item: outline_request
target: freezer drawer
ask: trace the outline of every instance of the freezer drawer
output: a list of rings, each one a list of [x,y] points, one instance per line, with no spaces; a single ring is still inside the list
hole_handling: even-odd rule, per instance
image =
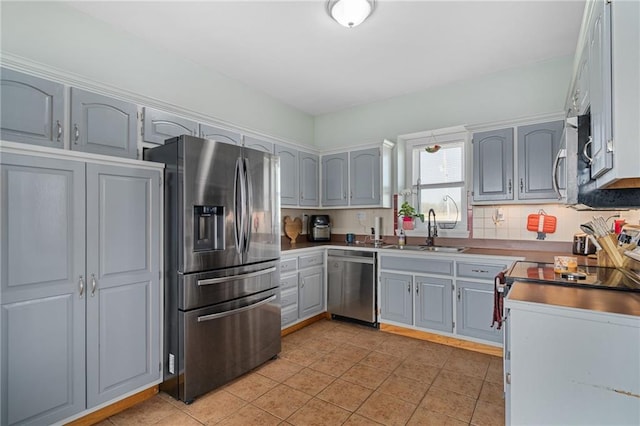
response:
[[[189,403],[196,397],[222,385],[256,367],[278,354],[281,349],[281,310],[277,300],[277,289],[218,305],[187,312],[179,312],[180,328],[184,335],[183,345],[180,349],[179,364],[179,376],[177,380],[177,398]]]

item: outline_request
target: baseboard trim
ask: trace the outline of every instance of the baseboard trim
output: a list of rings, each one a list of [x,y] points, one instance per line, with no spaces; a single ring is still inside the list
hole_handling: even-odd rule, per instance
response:
[[[418,330],[410,329],[388,324],[380,324],[380,330],[382,331],[418,339],[446,345],[463,349],[482,353],[502,358],[503,356],[503,352],[502,348],[484,344],[436,334]]]
[[[325,312],[312,317],[311,317],[284,329],[281,332],[281,336],[283,337],[301,329],[318,321],[326,318],[330,319],[330,314]]]
[[[157,385],[125,398],[112,404],[66,424],[66,426],[89,426],[100,422],[131,407],[147,400],[151,398],[159,392],[159,386]]]

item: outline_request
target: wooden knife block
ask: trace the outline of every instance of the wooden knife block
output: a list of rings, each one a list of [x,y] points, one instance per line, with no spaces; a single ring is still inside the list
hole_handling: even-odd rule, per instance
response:
[[[635,244],[629,244],[622,246],[618,246],[617,236],[613,234],[606,235],[608,236],[598,238],[597,241],[603,249],[597,252],[597,256],[598,266],[625,268],[634,260],[622,254],[627,250],[631,250],[635,248]]]

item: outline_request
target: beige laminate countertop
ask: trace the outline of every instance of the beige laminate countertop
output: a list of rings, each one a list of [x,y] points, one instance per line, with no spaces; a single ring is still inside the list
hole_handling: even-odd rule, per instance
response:
[[[612,313],[636,316],[640,316],[640,293],[611,290],[568,287],[557,285],[515,281],[506,297],[510,301],[514,301],[536,303],[608,313]]]

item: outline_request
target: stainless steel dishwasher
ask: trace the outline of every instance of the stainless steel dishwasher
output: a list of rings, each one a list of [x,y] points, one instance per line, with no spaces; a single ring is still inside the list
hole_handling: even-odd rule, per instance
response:
[[[328,312],[334,317],[339,317],[356,320],[377,327],[376,302],[376,253],[364,251],[329,249],[327,258],[328,280]]]

